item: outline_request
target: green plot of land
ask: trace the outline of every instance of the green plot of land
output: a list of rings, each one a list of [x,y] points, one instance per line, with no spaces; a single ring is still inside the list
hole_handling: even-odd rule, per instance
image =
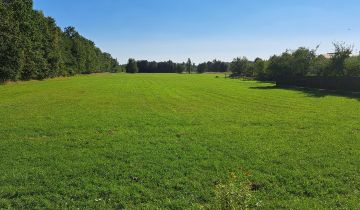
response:
[[[0,85],[0,208],[147,208],[183,209],[216,208],[223,198],[219,194],[219,184],[231,192],[231,173],[239,178],[233,184],[238,188],[249,186],[250,191],[245,196],[250,197],[248,207],[297,209],[334,208],[359,209],[360,194],[360,100],[358,96],[319,91],[281,89],[274,88],[273,84],[228,79],[211,74],[201,75],[151,74],[100,74],[94,75]]]

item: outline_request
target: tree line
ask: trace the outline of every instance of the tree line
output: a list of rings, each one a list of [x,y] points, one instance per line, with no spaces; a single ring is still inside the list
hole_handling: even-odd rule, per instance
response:
[[[95,44],[78,33],[74,27],[67,27],[63,30],[58,27],[54,19],[50,17],[45,17],[41,11],[33,10],[33,0],[0,0],[0,81],[42,79],[60,76],[69,76],[77,74],[86,74],[100,72],[114,72],[125,71],[129,73],[185,73],[231,72],[233,76],[248,77],[264,80],[275,80],[280,77],[305,76],[360,77],[360,56],[351,56],[354,47],[341,43],[334,43],[334,53],[329,57],[315,54],[317,49],[301,47],[296,50],[288,50],[280,55],[275,55],[266,60],[258,58],[251,62],[245,57],[237,57],[231,62],[226,62],[215,60],[195,65],[189,58],[187,62],[177,63],[170,60],[162,62],[129,59],[128,64],[121,66],[110,54],[102,52]]]
[[[50,17],[45,17],[41,11],[33,10],[33,0],[0,0],[0,81],[17,80],[43,79],[52,77],[63,76],[68,76],[76,74],[84,74],[98,72],[115,72],[119,70],[119,64],[110,54],[102,52],[93,42],[80,35],[73,27],[68,27],[62,30],[57,26],[55,20]]]
[[[275,80],[281,77],[306,76],[339,77],[360,77],[360,56],[351,56],[353,51],[353,47],[342,43],[334,43],[334,53],[326,57],[323,55],[317,55],[316,52],[319,46],[313,49],[302,47],[295,50],[288,50],[280,55],[271,56],[267,61],[260,58],[251,61],[244,57],[235,58],[232,62],[225,62],[217,60],[201,63],[197,65],[193,64],[190,59],[185,63],[175,63],[171,60],[166,62],[159,62],[142,60],[138,61],[134,59],[130,59],[127,65],[125,66],[126,72],[131,73],[195,73],[218,72],[231,72],[233,77],[244,77],[253,78],[261,80]]]
[[[249,77],[252,77],[263,80],[275,80],[279,78],[312,76],[329,77],[360,77],[360,56],[352,56],[353,50],[353,46],[342,43],[334,43],[334,53],[328,54],[327,56],[323,55],[317,55],[316,52],[319,46],[314,49],[312,49],[301,47],[295,50],[288,50],[280,55],[271,56],[269,60],[263,60],[258,58],[253,61],[249,61],[246,57],[238,58],[234,59],[231,63],[229,69],[234,75]]]
[[[176,63],[170,60],[169,61],[161,62],[142,60],[137,61],[134,59],[130,58],[127,65],[125,67],[126,72],[129,73],[183,73],[185,72],[189,73],[196,72],[196,66],[190,59],[185,63],[186,62],[180,63]]]
[[[227,72],[229,68],[229,63],[224,62],[216,60],[211,61],[203,63],[196,65],[192,62],[190,58],[185,62],[180,63],[176,63],[170,60],[169,61],[161,62],[142,60],[137,60],[130,58],[125,68],[126,73],[186,73],[194,73],[217,72]]]

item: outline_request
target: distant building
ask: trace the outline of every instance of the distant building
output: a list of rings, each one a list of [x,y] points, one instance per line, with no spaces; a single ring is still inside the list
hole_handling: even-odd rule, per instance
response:
[[[330,59],[334,57],[335,53],[324,53],[326,54],[322,54],[326,59]],[[350,57],[352,57],[360,55],[360,51],[359,54],[351,54]]]
[[[332,57],[336,54],[334,53],[327,53],[322,55],[327,59],[329,59],[334,58]]]

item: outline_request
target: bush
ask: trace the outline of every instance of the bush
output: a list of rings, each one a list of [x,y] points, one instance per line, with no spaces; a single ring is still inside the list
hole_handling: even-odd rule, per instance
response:
[[[326,72],[330,71],[331,60],[326,58],[322,55],[315,57],[312,62],[310,66],[310,68],[307,75],[310,76],[322,76],[327,74]]]
[[[269,73],[271,78],[276,79],[280,77],[303,76],[305,76],[309,74],[311,68],[310,68],[316,57],[314,52],[317,50],[311,50],[305,47],[301,47],[296,50],[292,52],[288,51],[284,52],[281,56],[272,56],[269,61],[269,65],[268,67]]]
[[[345,67],[345,73],[347,76],[356,77],[356,76],[359,77],[360,75],[360,56],[356,56],[358,57],[351,57],[345,60],[344,69]]]

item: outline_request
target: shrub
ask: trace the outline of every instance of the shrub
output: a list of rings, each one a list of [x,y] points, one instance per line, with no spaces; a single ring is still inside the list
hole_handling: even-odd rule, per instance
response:
[[[344,69],[345,67],[345,74],[348,76],[355,77],[355,76],[359,77],[360,75],[360,56],[356,56],[358,57],[351,57],[345,60]]]
[[[325,72],[328,72],[330,70],[331,60],[324,57],[323,55],[318,55],[320,56],[315,57],[312,62],[309,68],[310,68],[307,75],[310,76],[322,76],[328,74]]]

